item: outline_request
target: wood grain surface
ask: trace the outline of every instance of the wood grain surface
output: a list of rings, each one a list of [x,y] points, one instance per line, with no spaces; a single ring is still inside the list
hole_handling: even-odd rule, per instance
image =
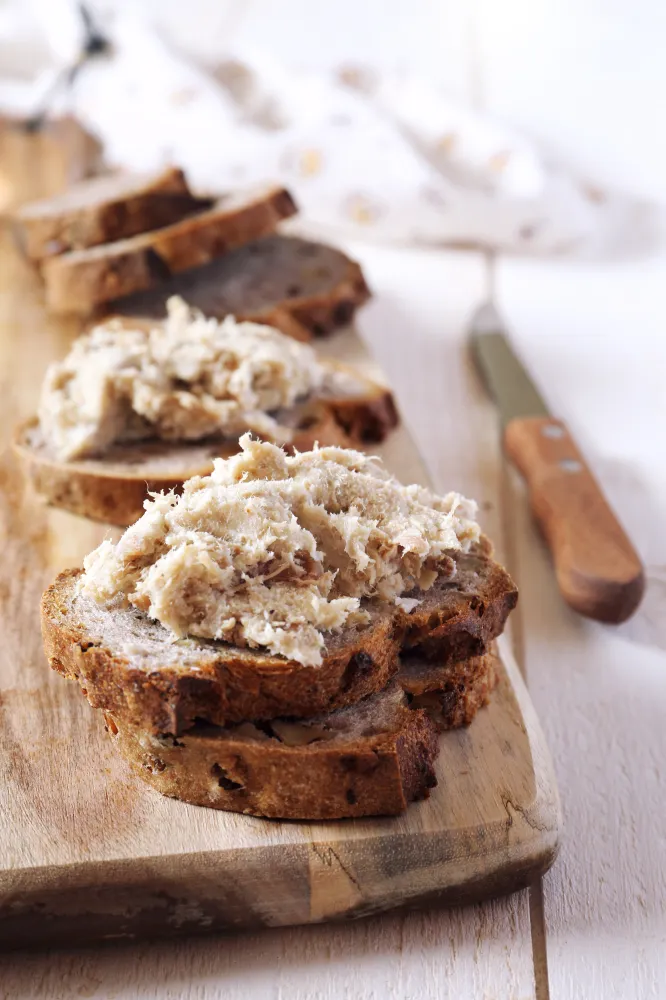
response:
[[[0,608],[2,631],[0,756],[7,779],[0,790],[0,941],[5,947],[197,931],[256,924],[277,925],[365,915],[403,903],[458,902],[519,888],[553,861],[558,838],[559,808],[548,755],[522,682],[509,654],[497,695],[468,731],[444,735],[438,766],[438,791],[398,819],[322,824],[273,823],[189,806],[159,796],[134,779],[109,750],[100,715],[93,713],[76,688],[49,671],[42,652],[38,621],[38,599],[45,584],[61,567],[80,564],[83,555],[110,530],[44,506],[24,488],[11,456],[5,452],[1,466],[4,546]],[[33,408],[44,364],[62,353],[75,330],[45,318],[37,278],[5,241],[0,251],[4,281],[0,335],[5,381],[3,432]],[[385,446],[387,464],[405,481],[425,481],[427,476],[404,428]],[[350,330],[330,343],[336,354],[367,368],[360,342]]]

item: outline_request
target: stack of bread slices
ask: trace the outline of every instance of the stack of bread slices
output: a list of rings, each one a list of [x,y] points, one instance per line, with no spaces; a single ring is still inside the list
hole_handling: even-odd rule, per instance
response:
[[[324,244],[278,233],[278,225],[298,211],[288,190],[271,184],[237,191],[213,200],[192,195],[182,170],[170,168],[157,173],[108,175],[80,182],[61,195],[23,205],[14,216],[16,239],[27,256],[37,265],[44,281],[46,306],[54,314],[99,315],[109,313],[162,318],[168,297],[178,294],[207,315],[222,318],[229,314],[274,326],[296,339],[307,340],[345,325],[370,294],[359,266],[339,251]]]
[[[45,593],[42,606],[43,637],[50,666],[65,677],[77,680],[92,706],[102,711],[109,736],[136,774],[160,793],[199,805],[266,817],[315,820],[402,813],[412,801],[427,797],[437,783],[434,768],[441,731],[469,724],[479,708],[486,704],[497,679],[497,660],[493,645],[518,597],[508,573],[493,559],[489,543],[483,536],[467,550],[451,554],[446,573],[426,590],[412,589],[398,603],[374,598],[361,601],[368,620],[325,632],[321,662],[313,665],[245,643],[238,645],[188,634],[177,640],[142,602],[97,602],[81,587],[82,570],[64,571]],[[141,560],[133,527],[119,546]],[[146,523],[143,533],[154,533],[154,522]]]

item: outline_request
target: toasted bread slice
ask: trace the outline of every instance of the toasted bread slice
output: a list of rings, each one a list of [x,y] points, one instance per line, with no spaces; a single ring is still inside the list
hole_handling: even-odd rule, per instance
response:
[[[413,800],[425,798],[436,783],[433,764],[439,750],[436,729],[425,711],[409,709],[399,685],[394,685],[350,707],[306,721],[277,720],[259,725],[247,723],[227,728],[199,724],[178,738],[150,735],[107,713],[106,726],[117,748],[137,774],[159,792],[194,804],[272,818],[318,820],[402,813]]]
[[[494,647],[483,655],[460,661],[442,664],[416,657],[403,657],[397,680],[407,695],[410,707],[425,710],[438,729],[442,731],[469,725],[481,707],[487,705],[498,678],[499,659]]]
[[[409,615],[385,602],[364,602],[372,618],[368,624],[328,634],[323,664],[314,668],[263,652],[217,642],[188,639],[175,643],[164,627],[133,608],[106,609],[74,593],[80,569],[62,573],[45,593],[42,602],[42,628],[46,653],[51,667],[70,679],[78,680],[91,704],[140,729],[177,735],[188,729],[197,718],[220,726],[249,719],[260,720],[284,716],[309,717],[348,705],[384,687],[399,667],[398,654],[418,608]],[[449,585],[436,588],[444,607],[434,620],[440,646],[439,667],[476,655],[501,633],[506,617],[516,601],[516,589],[510,577],[488,554],[480,551],[456,556],[456,578]],[[435,602],[417,624],[422,639]],[[480,619],[473,608],[479,603],[487,609]]]
[[[166,315],[166,302],[171,295],[178,295],[207,315],[222,319],[228,315],[276,326],[284,333],[301,340],[329,334],[333,330],[350,322],[357,308],[369,298],[370,293],[359,265],[341,252],[327,245],[295,237],[275,234],[238,248],[206,266],[171,277],[153,291],[137,294],[110,303],[107,311],[130,316],[144,316],[161,319]]]
[[[177,443],[158,440],[115,446],[102,458],[63,462],[52,455],[41,433],[37,419],[33,418],[17,428],[12,442],[26,476],[38,494],[49,504],[94,519],[120,526],[132,524],[143,512],[143,505],[149,493],[179,488],[192,476],[210,474],[215,457],[229,457],[238,451],[238,439],[209,438],[199,442]],[[323,394],[297,406],[279,418],[295,429],[292,447],[302,451],[311,449],[317,441],[322,446],[361,446],[382,441],[398,422],[397,410],[389,390],[339,362],[328,361],[330,370],[344,376],[344,392]]]
[[[25,204],[14,215],[19,242],[28,257],[37,260],[67,251],[83,249],[109,242],[123,239],[176,222],[195,211],[210,205],[212,201],[194,197],[189,190],[184,174],[180,169],[171,168],[155,173],[121,173],[85,179],[59,195]]]
[[[258,187],[221,198],[210,208],[190,215],[176,223],[122,240],[82,250],[75,250],[45,259],[41,270],[45,283],[47,307],[53,312],[87,314],[99,303],[154,287],[173,274],[203,265],[233,249],[274,231],[278,223],[298,211],[288,190],[280,187]]]

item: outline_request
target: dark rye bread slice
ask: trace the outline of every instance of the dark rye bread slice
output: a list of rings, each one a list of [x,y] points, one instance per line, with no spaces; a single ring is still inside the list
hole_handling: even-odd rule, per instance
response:
[[[42,628],[45,650],[51,667],[67,678],[78,680],[92,706],[102,709],[140,729],[179,735],[199,719],[218,725],[283,716],[309,717],[345,706],[383,688],[399,668],[398,655],[408,629],[417,627],[423,636],[429,616],[434,614],[434,601],[417,623],[418,608],[408,616],[393,605],[367,603],[372,619],[368,625],[328,634],[323,665],[311,668],[264,652],[191,639],[173,643],[167,630],[135,609],[108,610],[74,594],[80,569],[61,573],[42,598]],[[457,556],[456,583],[437,589],[444,605],[436,623],[440,648],[439,667],[477,654],[502,631],[506,617],[516,601],[515,586],[506,572],[487,554],[468,553]],[[482,601],[487,613],[479,618],[471,605]]]
[[[220,642],[190,639],[175,642],[161,625],[134,608],[106,609],[83,597],[74,596],[80,569],[62,572],[42,598],[42,632],[49,665],[66,677],[78,680],[91,705],[142,729],[179,735],[199,719],[218,725],[288,715],[308,717],[350,704],[384,687],[398,668],[399,636],[392,607],[385,605],[369,606],[371,622],[328,635],[323,665],[310,667],[260,650],[236,647]]]
[[[396,815],[402,813],[412,801],[427,797],[436,780],[433,764],[439,750],[436,728],[424,711],[408,709],[404,694],[396,683],[352,706],[308,721],[277,720],[259,725],[248,723],[226,728],[200,724],[178,737],[150,735],[107,713],[106,726],[117,748],[138,776],[162,794],[202,806],[279,819],[324,820],[375,815]]]
[[[438,729],[442,731],[469,725],[480,708],[487,705],[498,678],[499,661],[495,647],[483,655],[457,662],[444,664],[412,657],[403,660],[397,679],[407,696],[411,708],[425,710]]]
[[[208,316],[223,318],[228,314],[276,326],[287,334],[301,340],[324,335],[350,322],[357,308],[369,298],[370,293],[359,265],[341,252],[324,244],[290,236],[276,234],[248,244],[203,267],[170,278],[153,291],[138,294],[109,303],[108,311],[124,315],[163,318],[166,314],[166,301],[172,295],[178,295]]]
[[[273,232],[280,221],[296,213],[296,206],[289,192],[282,187],[262,186],[222,197],[209,208],[189,215],[179,222],[125,239],[82,250],[75,250],[45,259],[42,268],[47,306],[52,312],[87,314],[99,303],[154,287],[173,274],[203,265],[235,248]]]
[[[434,659],[441,663],[460,662],[483,654],[491,640],[501,634],[509,614],[517,604],[518,590],[505,568],[492,559],[492,545],[483,535],[480,544],[456,561],[458,570],[452,579],[440,579],[426,592],[415,591],[403,596],[420,598],[420,604],[407,616],[404,628],[403,655]]]
[[[54,457],[43,437],[35,417],[16,428],[12,443],[27,480],[46,503],[92,519],[124,527],[133,523],[142,515],[149,493],[181,488],[186,480],[197,475],[209,475],[215,457],[227,458],[238,452],[238,439],[209,438],[199,442],[180,442],[152,441],[113,446],[103,457],[64,462]],[[382,441],[399,421],[391,391],[339,362],[329,361],[326,366],[345,377],[345,392],[324,394],[298,405],[279,418],[295,430],[292,446],[300,451],[310,450],[317,443],[323,446],[360,447]]]
[[[191,194],[182,170],[173,167],[158,172],[146,173],[119,173],[84,180],[58,195],[23,205],[13,216],[20,245],[28,257],[37,260],[66,251],[84,249],[97,245],[126,238],[179,221],[192,212],[211,204],[211,200],[196,198]]]

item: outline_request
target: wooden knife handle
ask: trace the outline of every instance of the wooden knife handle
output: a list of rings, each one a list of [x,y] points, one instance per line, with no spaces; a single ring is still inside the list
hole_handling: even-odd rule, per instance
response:
[[[639,605],[645,586],[643,567],[632,545],[613,512],[566,427],[561,421],[550,418],[516,418],[506,426],[504,437],[505,450],[527,481],[532,510],[552,553],[559,587],[568,605],[581,614],[607,623],[618,623],[627,619]]]

